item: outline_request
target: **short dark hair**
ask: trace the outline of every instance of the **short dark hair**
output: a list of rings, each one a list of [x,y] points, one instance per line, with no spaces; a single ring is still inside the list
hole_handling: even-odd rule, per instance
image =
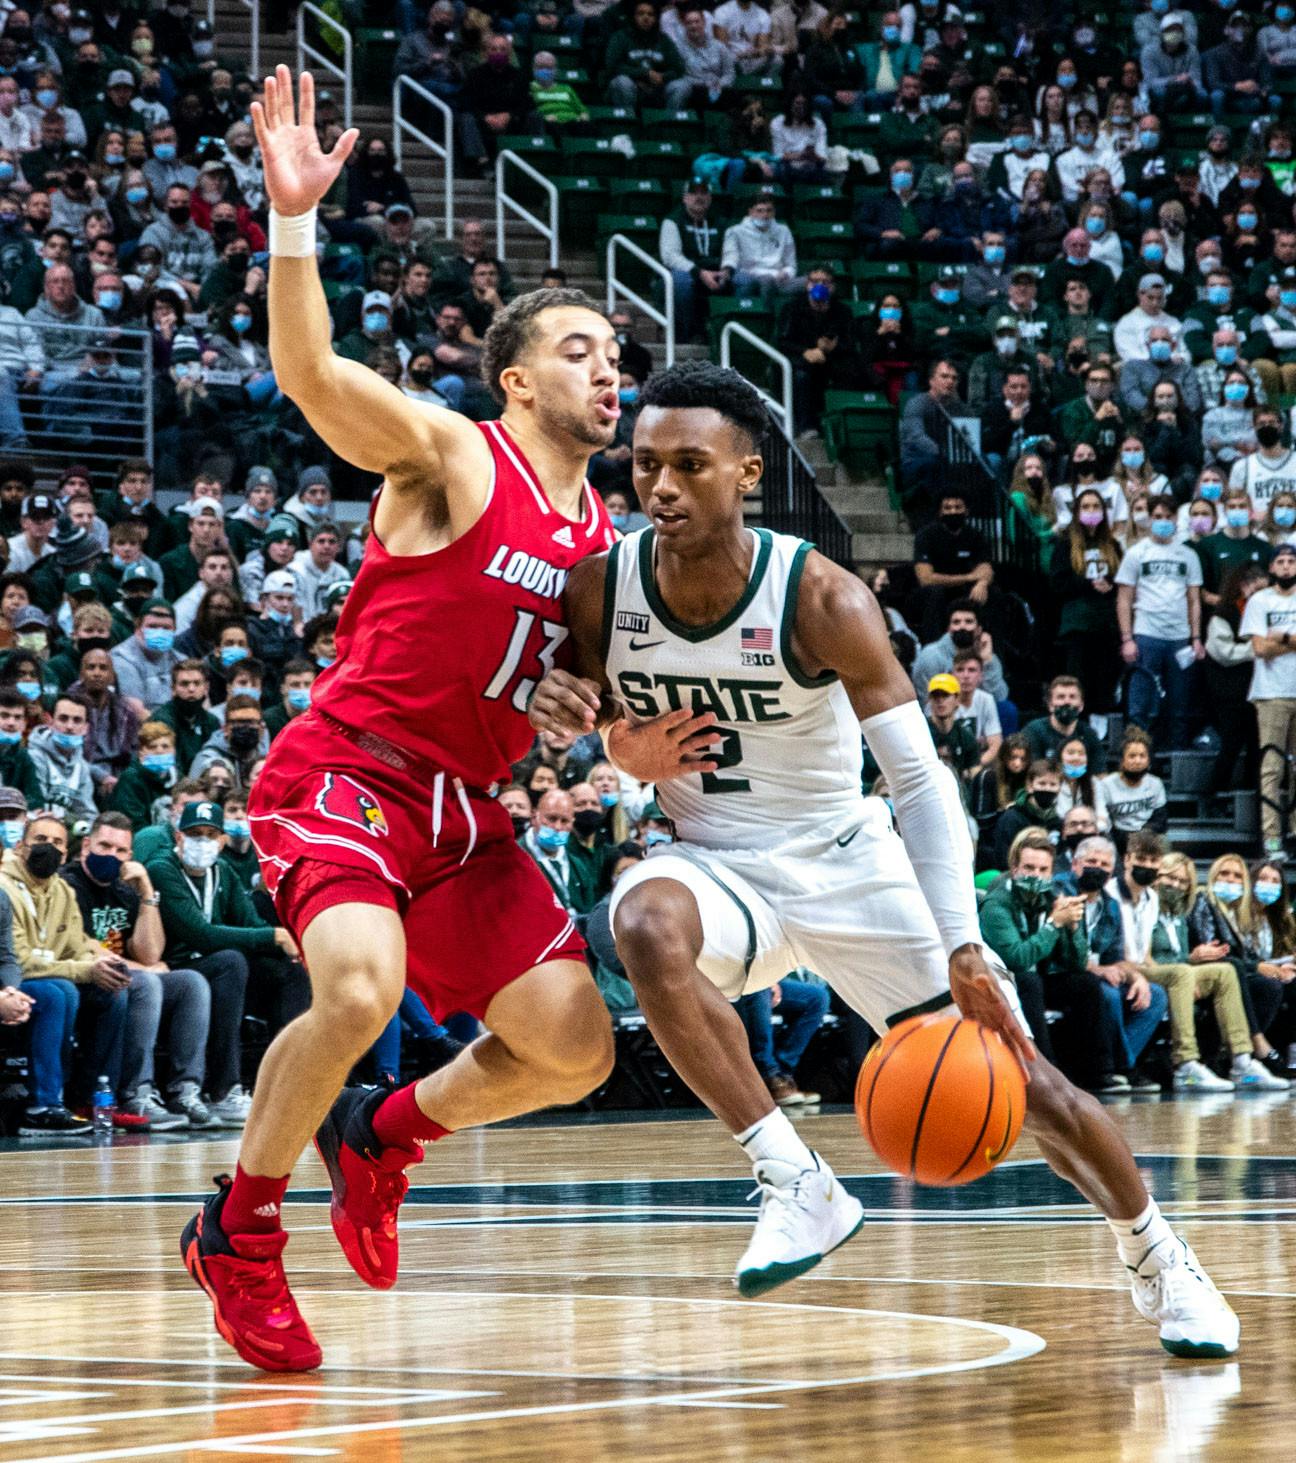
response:
[[[124,813],[117,811],[106,811],[98,815],[92,823],[87,836],[91,837],[102,828],[112,828],[129,834],[133,834],[133,826],[129,817]]]
[[[310,674],[317,677],[320,669],[311,662],[301,657],[297,657],[287,661],[283,666],[280,675],[282,679],[290,675]]]
[[[88,720],[92,711],[91,703],[83,693],[65,690],[58,693],[54,701],[54,710],[61,703],[66,702],[79,707],[85,711]]]
[[[231,712],[243,710],[254,710],[261,715],[261,703],[253,697],[245,694],[235,694],[228,699],[225,705],[226,720]]]
[[[1033,760],[1028,767],[1026,774],[1027,781],[1032,781],[1041,776],[1051,775],[1056,776],[1060,775],[1060,769],[1056,762],[1047,758]]]
[[[146,458],[129,458],[123,460],[119,465],[117,473],[117,481],[119,485],[126,477],[136,473],[145,473],[149,476],[153,477],[153,468]]]
[[[248,656],[234,663],[229,669],[229,677],[230,681],[240,676],[250,676],[254,679],[264,680],[266,673],[266,668],[263,662],[258,659]]]
[[[706,361],[695,361],[676,365],[650,376],[641,394],[641,408],[680,409],[710,408],[750,439],[753,449],[759,451],[767,433],[769,418],[764,404],[753,386],[735,370]]]
[[[35,486],[35,474],[29,465],[20,461],[11,460],[0,461],[0,481],[21,481],[28,489]]]
[[[965,598],[953,601],[947,605],[947,624],[954,614],[962,612],[973,614],[977,620],[978,624],[982,624],[982,619],[979,606],[970,599]],[[963,496],[960,494],[956,495],[952,494],[945,496]]]
[[[1126,846],[1126,853],[1131,858],[1160,859],[1166,853],[1166,842],[1161,835],[1145,830],[1137,830],[1130,833]]]
[[[582,290],[571,288],[537,289],[519,296],[496,314],[484,338],[480,370],[483,382],[497,403],[504,405],[507,399],[499,380],[502,371],[515,363],[532,343],[536,318],[546,310],[566,307],[587,309],[601,316],[605,314],[594,299]]]
[[[15,689],[5,688],[0,690],[0,709],[23,710],[25,713],[29,703],[23,695]]]
[[[190,658],[179,662],[172,668],[171,677],[173,686],[179,674],[186,672],[196,672],[201,673],[205,680],[211,680],[207,665],[202,659]]]

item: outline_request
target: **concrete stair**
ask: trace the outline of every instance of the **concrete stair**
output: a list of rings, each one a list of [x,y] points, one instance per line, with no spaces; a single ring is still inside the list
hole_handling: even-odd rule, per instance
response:
[[[879,481],[853,481],[826,457],[821,438],[802,439],[797,444],[816,474],[821,491],[853,532],[852,550],[858,567],[863,569],[912,558],[912,536],[903,517],[890,508],[886,487]],[[421,215],[440,220],[444,211],[444,171],[440,160],[415,142],[403,148],[402,169]],[[548,261],[547,242],[519,221],[507,218],[503,255],[520,289],[536,286]],[[607,297],[601,261],[588,240],[563,240],[560,258],[570,284],[601,302]],[[484,220],[492,233],[495,226],[494,176],[483,179],[455,177],[455,225],[472,216]],[[248,56],[251,12],[238,0],[215,0],[219,52]],[[269,35],[263,27],[260,40],[260,70],[264,75],[281,62],[296,70],[295,29],[283,35]],[[363,138],[378,133],[390,137],[391,115],[389,103],[356,99],[352,117]],[[653,326],[646,321],[643,335],[657,365],[664,365],[664,353]],[[677,361],[707,358],[707,348],[700,344],[678,344],[674,355]],[[747,500],[748,517],[759,517],[759,496]],[[327,77],[320,84],[330,90]]]

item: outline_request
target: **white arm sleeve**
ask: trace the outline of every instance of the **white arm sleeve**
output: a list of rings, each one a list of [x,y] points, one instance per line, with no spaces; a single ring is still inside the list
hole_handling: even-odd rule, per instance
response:
[[[947,955],[965,944],[982,944],[973,879],[974,852],[963,807],[952,771],[939,761],[926,721],[916,702],[907,702],[862,721],[861,730],[888,784],[901,836],[924,897],[934,917]]]

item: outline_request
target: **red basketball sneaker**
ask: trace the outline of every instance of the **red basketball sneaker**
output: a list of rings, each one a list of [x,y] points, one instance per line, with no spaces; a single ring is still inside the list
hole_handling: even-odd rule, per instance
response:
[[[245,1361],[263,1370],[293,1372],[313,1370],[321,1365],[322,1351],[291,1296],[281,1258],[288,1239],[287,1233],[226,1235],[219,1218],[232,1181],[227,1174],[216,1179],[218,1190],[186,1225],[181,1240],[181,1254],[191,1276],[212,1301],[217,1330]]]
[[[374,1089],[344,1088],[314,1137],[315,1146],[329,1173],[333,1192],[331,1215],[333,1229],[352,1268],[371,1288],[389,1289],[396,1283],[399,1258],[397,1211],[410,1185],[404,1169],[423,1160],[422,1147],[412,1143],[409,1147],[381,1145],[373,1132],[373,1117],[390,1092],[384,1087]]]

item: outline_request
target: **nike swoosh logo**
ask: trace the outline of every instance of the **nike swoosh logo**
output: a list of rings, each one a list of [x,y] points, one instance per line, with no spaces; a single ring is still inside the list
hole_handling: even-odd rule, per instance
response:
[[[845,848],[861,831],[862,825],[844,837],[840,837],[835,840],[837,846]]]
[[[633,652],[645,651],[659,646],[664,644],[664,640],[649,642],[640,642],[632,638],[629,643],[629,649]]]

